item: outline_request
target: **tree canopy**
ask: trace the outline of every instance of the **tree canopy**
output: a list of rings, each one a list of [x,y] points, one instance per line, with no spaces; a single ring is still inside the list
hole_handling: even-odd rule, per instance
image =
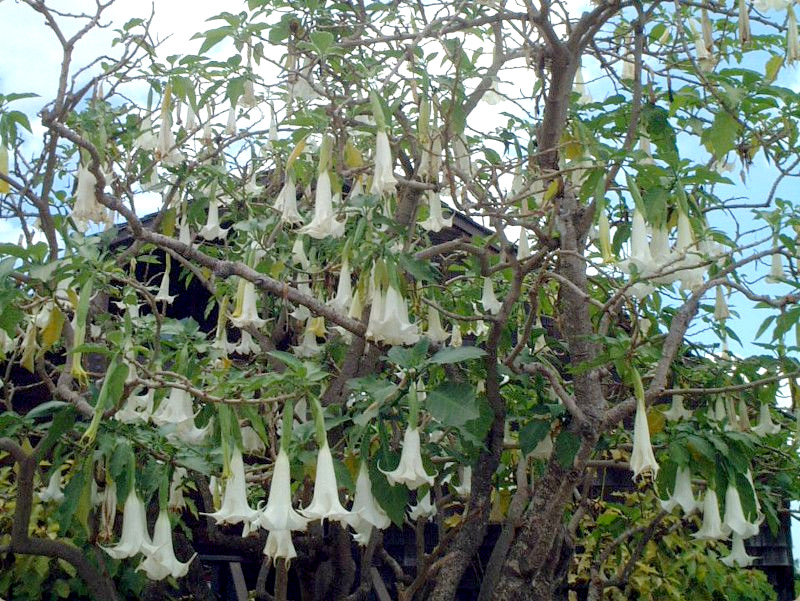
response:
[[[562,0],[458,2],[251,0],[213,17],[179,55],[162,56],[146,15],[106,25],[109,0],[72,15],[43,0],[23,0],[62,47],[57,92],[30,115],[19,109],[27,90],[0,93],[0,218],[21,232],[19,244],[0,244],[0,397],[0,544],[7,569],[0,578],[0,596],[21,599],[212,598],[194,551],[231,552],[259,562],[256,599],[277,599],[394,599],[455,600],[465,574],[477,574],[476,598],[509,601],[562,599],[771,599],[775,594],[743,545],[762,531],[776,532],[800,489],[797,441],[799,319],[797,260],[800,93],[785,85],[800,54],[793,1],[713,2],[602,0],[579,10]],[[74,51],[99,26],[114,29],[113,44],[88,65],[75,63]],[[415,541],[412,563],[387,544],[391,533]],[[485,540],[492,549],[476,567]]]

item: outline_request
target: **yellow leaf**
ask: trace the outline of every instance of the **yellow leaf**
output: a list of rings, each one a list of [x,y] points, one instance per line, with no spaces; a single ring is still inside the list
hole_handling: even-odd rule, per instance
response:
[[[173,208],[166,210],[162,223],[161,230],[164,235],[168,237],[174,237],[175,232],[176,214],[176,210]]]
[[[356,169],[364,166],[364,162],[363,157],[358,149],[353,145],[349,139],[348,139],[345,145],[344,152],[344,162],[346,167],[350,169]]]
[[[48,350],[60,339],[65,317],[58,307],[54,306],[47,323],[41,334],[42,338],[42,350]]]
[[[462,522],[462,517],[460,514],[456,514],[450,516],[444,520],[444,523],[447,528],[451,528],[455,527]]]
[[[546,202],[550,201],[560,191],[561,187],[560,179],[552,180],[547,189],[544,196],[543,201]]]
[[[286,169],[290,169],[293,163],[301,154],[304,150],[307,144],[307,137],[304,137],[297,145],[289,156],[287,160]]]
[[[8,151],[5,145],[0,145],[0,174],[8,177],[9,171],[9,160]],[[10,187],[7,181],[0,179],[0,194],[8,194],[10,191]]]
[[[650,410],[647,415],[647,420],[649,429],[651,436],[660,432],[664,429],[666,420],[664,414],[657,410]]]

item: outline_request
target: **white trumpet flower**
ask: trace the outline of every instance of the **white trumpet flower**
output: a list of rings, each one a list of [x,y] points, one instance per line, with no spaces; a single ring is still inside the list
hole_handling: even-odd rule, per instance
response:
[[[659,469],[659,465],[655,459],[650,439],[649,428],[646,414],[646,410],[643,399],[639,399],[637,403],[637,407],[634,424],[633,448],[631,453],[630,464],[634,480],[642,473],[649,473],[655,478]]]
[[[199,230],[198,235],[206,240],[210,240],[219,239],[224,240],[227,234],[228,228],[224,228],[220,227],[219,212],[219,200],[215,192],[209,202],[207,221],[205,225]]]
[[[432,486],[435,478],[428,475],[422,463],[420,435],[418,428],[412,428],[408,427],[405,431],[399,464],[394,470],[388,471],[380,470],[386,475],[387,479],[392,486],[399,484],[404,485],[412,491],[425,484]]]
[[[456,321],[451,324],[451,330],[450,341],[449,346],[454,348],[462,346],[463,342],[460,326]]]
[[[755,523],[749,522],[744,515],[739,493],[736,487],[731,483],[729,483],[725,497],[725,504],[724,525],[728,528],[735,534],[745,539],[756,535],[759,531],[759,526]]]
[[[668,500],[661,500],[661,507],[666,511],[671,512],[676,506],[680,506],[685,514],[693,512],[698,506],[693,494],[691,486],[691,471],[689,467],[679,467],[676,473],[674,489]]]
[[[485,310],[492,314],[496,314],[500,311],[502,304],[497,298],[495,294],[493,283],[490,277],[483,277],[483,288],[482,292],[481,303]]]
[[[144,394],[136,395],[130,395],[123,406],[114,415],[114,419],[123,423],[145,423],[149,420],[153,410],[155,389],[148,389]]]
[[[121,537],[117,545],[110,547],[100,547],[109,555],[116,560],[132,557],[141,552],[148,554],[154,553],[156,549],[148,533],[146,517],[146,510],[144,504],[138,496],[135,490],[135,485],[131,487],[123,507],[123,521]]]
[[[172,537],[172,528],[167,510],[163,509],[160,512],[154,527],[153,544],[155,551],[146,555],[146,559],[135,569],[144,571],[147,577],[152,580],[161,580],[169,576],[177,579],[185,576],[188,572],[189,566],[196,556],[195,552],[187,562],[180,562],[175,556]]]
[[[453,217],[444,219],[442,209],[442,204],[437,193],[429,189],[426,193],[428,202],[429,214],[428,218],[420,222],[420,226],[427,231],[438,232],[444,228],[452,227]]]
[[[189,392],[180,388],[171,387],[169,396],[163,399],[151,417],[153,421],[156,425],[161,426],[168,424],[178,424],[185,421],[194,419],[194,415],[192,403],[192,398]]]
[[[720,559],[720,561],[729,567],[734,567],[734,565],[738,565],[740,567],[749,567],[756,558],[747,554],[742,537],[734,534],[732,541],[732,547],[729,555]]]
[[[430,490],[420,499],[418,499],[418,503],[409,507],[409,517],[414,521],[424,518],[424,519],[429,520],[436,514],[437,510],[436,505],[431,502]]]
[[[783,266],[782,255],[777,252],[771,255],[770,272],[766,279],[767,283],[779,283],[786,278]]]
[[[372,308],[367,328],[367,336],[387,344],[400,345],[411,345],[416,343],[420,337],[417,326],[409,322],[407,304],[399,290],[390,284],[384,294],[378,289],[373,291]]]
[[[582,66],[579,65],[576,71],[573,86],[573,91],[579,94],[579,98],[578,100],[579,104],[587,104],[592,103],[593,99],[586,86]]]
[[[678,421],[682,419],[687,420],[691,418],[692,412],[684,407],[683,402],[684,399],[683,395],[676,394],[672,396],[672,401],[670,409],[663,412],[665,416],[668,419],[672,421]]]
[[[529,257],[531,253],[530,250],[530,246],[526,229],[522,227],[520,234],[519,240],[517,248],[517,260],[521,261]]]
[[[770,409],[768,403],[762,403],[760,409],[759,422],[757,426],[751,429],[753,432],[762,437],[773,434],[777,434],[780,430],[780,425],[776,424],[772,421]]]
[[[315,484],[312,500],[308,507],[302,510],[302,514],[310,520],[323,520],[327,519],[340,522],[343,526],[347,526],[353,515],[343,507],[340,502],[332,455],[329,447],[326,441],[319,451],[317,459]]]
[[[425,335],[431,342],[438,343],[443,343],[450,338],[450,335],[442,326],[439,313],[437,309],[430,305],[428,305],[428,323]]]
[[[393,161],[389,141],[386,132],[381,130],[377,132],[376,137],[375,164],[372,184],[370,189],[371,193],[381,197],[393,194],[397,185],[397,181],[393,172]]]
[[[352,284],[351,279],[352,275],[348,259],[345,257],[340,271],[337,286],[337,291],[335,297],[328,301],[328,305],[332,307],[341,313],[347,314],[353,300]]]
[[[292,347],[295,355],[299,357],[306,358],[312,357],[320,353],[322,349],[317,342],[317,335],[314,320],[315,319],[308,316],[300,344]]]
[[[265,547],[262,553],[274,562],[277,559],[282,558],[288,563],[297,556],[291,537],[291,531],[287,530],[271,530],[268,535]]]
[[[369,542],[373,527],[380,530],[387,528],[391,522],[387,514],[377,503],[372,493],[372,484],[365,463],[362,461],[356,483],[356,490],[353,505],[351,510],[353,515],[349,523],[355,532],[354,539],[360,546],[366,546]]]
[[[70,215],[73,220],[80,231],[85,231],[90,221],[96,224],[111,224],[111,220],[108,212],[106,208],[98,202],[96,192],[96,186],[97,180],[88,167],[80,166],[78,170],[74,205]]]
[[[253,282],[246,280],[243,285],[243,295],[242,299],[241,310],[233,314],[230,318],[232,323],[239,328],[244,328],[248,326],[252,326],[256,328],[261,328],[266,324],[266,320],[260,318],[258,315],[256,290]]]
[[[266,507],[258,514],[257,524],[261,527],[270,531],[288,531],[292,530],[305,531],[308,520],[292,508],[291,497],[290,465],[288,456],[285,450],[281,447],[276,458]]]
[[[207,515],[215,520],[217,524],[229,524],[244,523],[243,536],[247,536],[251,530],[253,521],[258,517],[258,512],[250,507],[247,498],[247,491],[244,464],[241,451],[235,446],[230,456],[229,477],[225,482],[222,504],[218,511],[211,513],[201,513],[201,515]]]
[[[468,497],[471,493],[471,483],[472,469],[470,465],[459,468],[460,485],[453,486],[454,491],[461,497]]]
[[[717,321],[722,321],[730,317],[729,309],[727,303],[726,303],[722,286],[717,286],[715,296],[715,305],[714,316]]]
[[[169,111],[161,109],[161,123],[158,135],[155,151],[155,155],[157,159],[168,165],[177,165],[184,160],[183,154],[177,149],[175,137],[171,129],[171,117]]]
[[[331,183],[329,174],[326,169],[318,177],[315,196],[314,215],[311,222],[299,229],[299,233],[306,234],[316,239],[322,239],[330,236],[334,238],[340,238],[344,233],[345,221],[337,221],[334,216],[332,200]]]
[[[161,279],[159,290],[155,298],[156,301],[162,301],[167,305],[171,304],[177,295],[169,295],[170,285],[170,274],[169,269],[165,269]]]
[[[142,118],[140,133],[135,142],[133,147],[146,151],[154,151],[156,148],[159,141],[153,131],[153,125],[151,116],[149,114]]]
[[[787,63],[791,65],[800,60],[800,42],[798,39],[798,27],[794,7],[791,3],[787,8],[788,17],[787,22],[787,50],[786,59]]]
[[[60,468],[52,473],[48,482],[48,486],[39,492],[38,495],[39,499],[43,502],[53,501],[59,504],[65,498],[60,486],[61,482],[61,477]]]
[[[232,346],[232,352],[241,355],[247,355],[256,354],[261,352],[261,347],[252,337],[249,331],[242,329],[240,332],[240,341]]]
[[[184,467],[177,466],[173,472],[169,488],[169,494],[167,506],[173,510],[180,510],[186,507],[186,503],[183,494],[182,484],[187,475],[187,471]]]
[[[708,488],[706,491],[702,507],[703,515],[703,520],[701,528],[690,536],[700,540],[726,540],[730,534],[730,529],[722,523],[720,515],[717,495],[714,489]]]

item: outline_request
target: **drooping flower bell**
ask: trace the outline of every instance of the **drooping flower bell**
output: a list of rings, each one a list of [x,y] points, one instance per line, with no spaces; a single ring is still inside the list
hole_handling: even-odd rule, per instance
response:
[[[259,526],[270,531],[289,531],[293,530],[302,531],[306,529],[308,520],[292,508],[291,497],[290,466],[288,456],[282,445],[273,466],[273,473],[266,507],[260,511],[257,521]]]
[[[392,486],[399,484],[404,485],[412,491],[425,484],[432,486],[435,478],[428,475],[422,463],[420,433],[418,428],[408,426],[404,434],[399,464],[394,470],[388,471],[381,470],[385,475]]]
[[[497,298],[495,294],[493,282],[490,277],[487,276],[483,278],[483,285],[481,303],[486,311],[492,314],[496,314],[500,311],[502,304]]]
[[[155,552],[156,548],[153,544],[147,529],[146,512],[145,505],[136,493],[135,487],[132,483],[127,497],[123,507],[123,519],[122,532],[118,544],[111,547],[100,547],[110,556],[117,560],[132,557],[141,552],[148,554]]]
[[[352,275],[347,256],[345,253],[338,278],[336,296],[328,301],[328,305],[332,307],[341,313],[347,314],[353,301],[353,292],[351,279]]]
[[[436,505],[431,502],[430,488],[423,497],[418,499],[418,503],[409,507],[409,517],[414,521],[421,519],[429,520],[436,514],[437,510]]]
[[[453,217],[445,219],[442,212],[442,204],[437,193],[432,190],[427,190],[425,194],[427,198],[429,211],[429,216],[424,220],[420,222],[420,225],[425,231],[438,232],[444,228],[452,227]]]
[[[260,318],[258,314],[255,284],[251,281],[242,279],[239,284],[241,291],[237,291],[237,303],[233,313],[230,318],[232,323],[239,328],[244,328],[250,326],[261,329],[265,324],[266,320]]]
[[[240,450],[234,445],[230,457],[229,476],[225,482],[222,504],[218,511],[211,513],[201,513],[201,515],[207,515],[215,520],[217,524],[231,524],[244,523],[243,536],[247,536],[251,530],[252,524],[258,516],[258,512],[250,507],[247,498],[247,490],[243,458]]]
[[[165,261],[165,268],[161,280],[158,292],[155,297],[155,301],[164,302],[166,306],[171,304],[177,295],[169,295],[170,285],[171,257],[167,253]]]
[[[183,154],[178,150],[175,137],[172,131],[172,122],[171,111],[172,105],[171,86],[167,85],[162,103],[161,112],[161,121],[155,151],[155,155],[157,159],[168,165],[177,165],[184,160]]]
[[[722,286],[717,286],[716,289],[714,316],[716,320],[723,321],[729,318],[730,314],[728,306],[725,300],[724,294]]]
[[[134,148],[138,148],[145,151],[153,151],[157,148],[158,140],[153,131],[153,125],[151,116],[148,114],[143,117],[140,129],[140,133],[134,144]]]
[[[739,493],[735,485],[729,482],[725,497],[725,505],[724,524],[728,528],[735,534],[745,539],[756,535],[759,531],[759,526],[755,523],[748,521],[744,514]]]
[[[634,480],[643,473],[650,473],[654,479],[660,469],[654,455],[651,443],[646,409],[644,401],[644,392],[640,377],[636,369],[632,368],[634,383],[635,395],[637,399],[637,405],[634,423],[633,448],[631,453],[630,464]]]
[[[42,502],[55,501],[53,502],[60,503],[64,498],[64,494],[61,489],[61,476],[60,467],[59,469],[54,470],[49,479],[47,487],[40,491],[37,495]]]
[[[691,418],[692,412],[684,407],[683,402],[684,398],[683,395],[675,394],[672,397],[672,401],[670,409],[663,412],[665,416],[668,419],[672,421],[678,421],[682,419],[687,420]]]
[[[454,321],[451,325],[451,330],[450,341],[449,346],[455,348],[462,346],[463,342],[461,331],[460,324]]]
[[[182,484],[187,475],[187,469],[180,466],[178,466],[174,469],[169,486],[169,494],[167,503],[167,507],[172,510],[178,511],[187,506],[184,497]]]
[[[788,17],[787,20],[787,52],[786,57],[787,63],[791,65],[800,60],[800,43],[798,40],[798,27],[794,7],[791,3],[787,8]]]
[[[530,250],[530,246],[527,233],[527,230],[523,227],[521,230],[517,248],[517,260],[521,261],[529,257],[531,253]]]
[[[439,313],[435,307],[428,305],[428,321],[427,328],[425,335],[431,342],[438,343],[443,343],[450,338],[450,335],[442,326]]]
[[[656,270],[656,265],[653,259],[647,239],[647,226],[643,215],[638,209],[634,209],[632,222],[630,244],[631,253],[626,265],[629,271],[632,265],[641,277],[648,277],[652,272]]]
[[[144,394],[130,395],[123,406],[114,415],[114,419],[123,423],[147,423],[153,411],[155,389],[148,389]]]
[[[269,532],[263,554],[273,561],[280,559],[284,559],[288,563],[297,556],[296,550],[293,544],[290,530],[271,530]]]
[[[154,527],[153,544],[155,551],[147,554],[145,559],[136,569],[144,571],[147,577],[152,580],[161,580],[169,576],[177,579],[185,576],[188,572],[189,566],[196,556],[195,552],[187,562],[180,562],[175,556],[172,537],[172,529],[167,509],[162,509],[159,514]]]
[[[751,40],[751,34],[749,16],[749,11],[746,0],[738,0],[738,30],[740,43],[743,47]]]
[[[325,319],[321,317],[317,318],[307,317],[306,323],[300,344],[291,348],[296,356],[304,358],[312,357],[320,353],[322,349],[317,342],[318,319]]]
[[[586,86],[582,65],[579,65],[576,71],[573,86],[573,91],[579,94],[578,104],[587,104],[591,103],[593,99]]]
[[[701,528],[690,536],[700,540],[722,540],[727,539],[730,533],[730,529],[723,524],[720,516],[718,500],[715,490],[707,487],[702,507],[703,515],[703,520]]]
[[[316,239],[322,239],[328,237],[338,238],[343,235],[345,222],[336,220],[334,216],[332,200],[331,182],[328,167],[331,159],[332,139],[329,135],[324,137],[320,152],[320,166],[315,195],[314,215],[310,223],[300,228],[299,232],[310,236]]]
[[[220,226],[219,213],[219,203],[218,196],[216,192],[216,186],[212,186],[211,197],[209,203],[207,221],[205,225],[199,230],[198,235],[206,240],[210,241],[216,239],[224,240],[227,234],[228,228],[223,228]]]
[[[756,558],[748,555],[744,546],[744,539],[735,533],[732,538],[732,547],[729,555],[720,559],[720,561],[729,567],[734,567],[734,565],[741,567],[749,567]]]
[[[762,403],[760,407],[759,423],[756,427],[752,428],[753,432],[762,437],[773,434],[777,434],[780,430],[780,425],[776,424],[772,421],[770,409],[768,403]]]
[[[390,525],[391,521],[386,513],[376,501],[372,493],[372,484],[367,469],[366,464],[362,461],[356,482],[356,490],[353,505],[351,510],[353,515],[349,523],[355,532],[354,539],[360,546],[366,546],[369,542],[373,527],[379,530],[385,529]]]
[[[685,514],[693,512],[698,506],[693,494],[691,486],[691,469],[687,466],[677,468],[673,492],[666,501],[661,500],[661,507],[666,511],[671,512],[675,507],[680,506]]]
[[[194,420],[194,413],[192,405],[192,398],[189,392],[180,388],[172,387],[167,398],[162,399],[157,409],[152,415],[153,422],[159,426],[170,424],[177,424],[190,420]]]
[[[317,459],[314,491],[311,503],[301,513],[310,520],[323,520],[327,519],[340,522],[345,527],[353,515],[343,507],[339,499],[338,486],[336,479],[331,451],[326,440],[319,450]]]
[[[395,190],[397,183],[393,170],[393,161],[389,141],[386,132],[381,130],[376,133],[375,163],[372,184],[370,189],[371,193],[381,197],[393,194]]]
[[[297,204],[297,195],[296,184],[293,175],[287,171],[284,185],[279,193],[273,206],[278,211],[281,213],[281,221],[291,224],[303,223],[303,220],[298,211]]]
[[[463,498],[468,497],[471,493],[471,484],[472,470],[471,466],[464,466],[459,468],[459,484],[452,487],[457,495]]]
[[[776,252],[771,255],[770,270],[769,274],[765,280],[769,283],[779,283],[785,279],[785,275],[782,258],[782,254]]]
[[[88,167],[82,165],[78,168],[76,191],[74,205],[70,215],[73,220],[80,231],[85,231],[90,221],[96,224],[107,224],[111,223],[110,217],[106,208],[98,202],[96,194],[96,186],[97,180]]]

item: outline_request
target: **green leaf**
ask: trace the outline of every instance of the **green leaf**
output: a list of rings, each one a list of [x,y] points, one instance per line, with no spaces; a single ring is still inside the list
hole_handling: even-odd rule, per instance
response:
[[[334,36],[330,32],[324,31],[315,31],[309,35],[312,43],[318,51],[320,55],[325,55],[334,43]]]
[[[550,421],[542,419],[532,419],[524,426],[519,431],[519,439],[522,452],[526,455],[533,451],[538,444],[549,434],[551,427]]]
[[[459,347],[450,347],[442,348],[431,357],[427,362],[435,364],[450,364],[479,358],[485,356],[487,352],[480,348],[472,346],[463,346]]]
[[[283,351],[269,351],[267,354],[282,362],[293,371],[298,374],[301,374],[305,372],[305,368],[302,362],[293,355]]]
[[[408,369],[417,367],[421,365],[427,353],[430,342],[427,338],[422,338],[413,347],[408,348],[397,346],[391,348],[387,353],[388,359],[400,367]]]
[[[558,461],[561,466],[566,469],[572,469],[574,458],[580,446],[581,438],[577,435],[567,430],[562,430],[556,439],[554,447],[555,454]]]
[[[704,145],[709,152],[717,158],[720,158],[730,151],[734,149],[740,128],[739,124],[725,109],[720,109],[717,113],[711,126],[703,131],[701,138]]]
[[[57,442],[61,436],[72,428],[76,420],[76,414],[74,406],[70,404],[65,406],[56,413],[44,438],[38,446],[36,457],[37,461],[42,459],[46,454]]]
[[[83,493],[84,484],[87,477],[87,468],[91,463],[91,461],[85,461],[79,470],[72,474],[64,490],[64,498],[61,502],[55,514],[56,519],[59,525],[59,531],[64,535],[68,531]]]
[[[208,51],[214,46],[233,33],[231,26],[225,26],[210,30],[202,34],[198,34],[193,38],[199,38],[203,36],[204,40],[200,47],[198,53],[202,54]]]
[[[460,428],[470,421],[478,418],[480,414],[474,389],[470,385],[461,383],[446,383],[428,392],[425,406],[434,417],[445,426]]]
[[[402,268],[416,279],[425,282],[435,282],[440,279],[440,275],[430,262],[414,258],[408,255],[401,254],[397,258],[397,262]]]
[[[405,511],[409,501],[409,490],[404,486],[391,486],[382,472],[380,471],[377,463],[369,463],[368,469],[372,486],[372,492],[377,502],[396,526],[402,527],[405,517]]]

